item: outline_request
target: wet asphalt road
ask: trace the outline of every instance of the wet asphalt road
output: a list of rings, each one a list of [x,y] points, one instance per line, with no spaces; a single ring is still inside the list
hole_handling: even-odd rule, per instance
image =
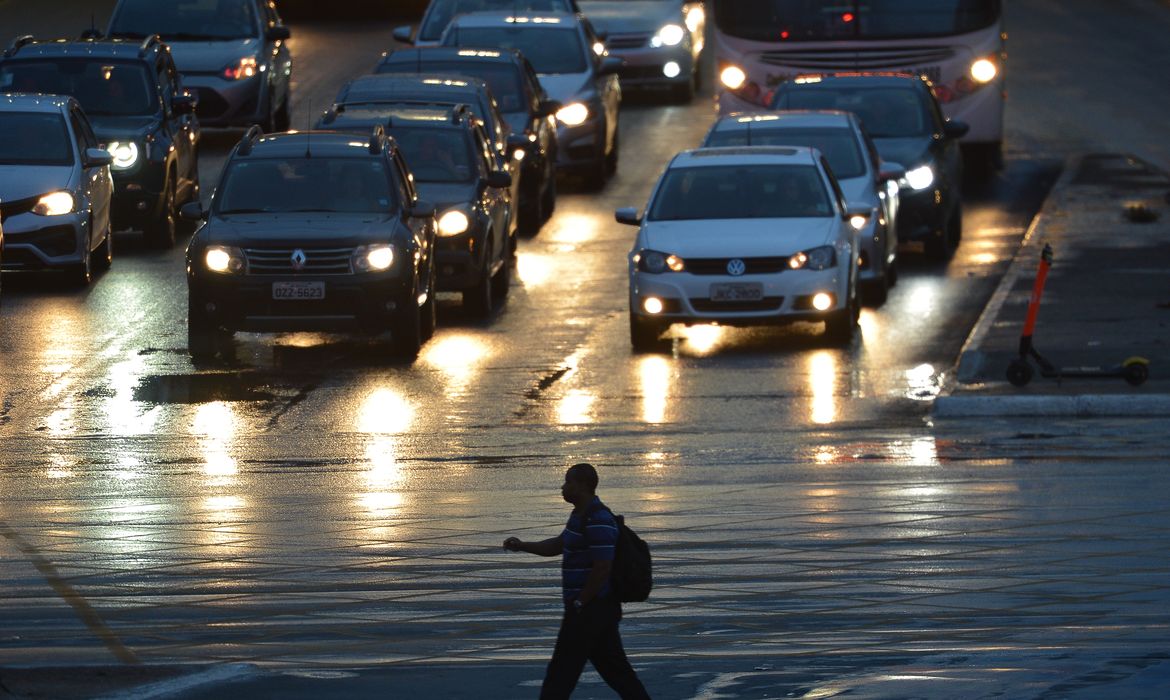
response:
[[[299,667],[486,661],[538,664],[548,654],[555,603],[556,566],[499,552],[503,536],[547,537],[565,514],[556,491],[564,466],[586,458],[602,470],[602,495],[657,542],[661,593],[625,624],[630,647],[665,670],[684,658],[756,660],[781,656],[964,653],[1034,648],[1059,628],[1070,654],[1157,645],[1146,610],[1118,624],[1140,632],[1114,639],[1098,610],[1069,591],[1153,591],[1138,561],[1152,549],[1166,512],[1144,494],[1166,492],[1160,453],[1141,437],[1158,429],[1144,424],[1030,425],[990,422],[935,427],[927,410],[1061,164],[1062,154],[1109,133],[1086,126],[1051,137],[1041,91],[1063,95],[1069,85],[1049,82],[1023,90],[1027,113],[1012,103],[1007,167],[988,183],[972,183],[965,201],[963,245],[947,266],[906,257],[887,304],[863,311],[861,338],[846,350],[824,344],[816,327],[678,330],[672,355],[633,357],[627,343],[625,258],[634,230],[613,223],[614,207],[643,204],[657,174],[676,149],[697,144],[712,119],[708,70],[703,94],[688,106],[630,94],[623,109],[619,174],[598,194],[563,183],[555,215],[535,238],[522,240],[508,303],[487,323],[466,319],[455,296],[441,298],[438,333],[411,367],[389,361],[385,341],[317,334],[237,334],[235,362],[196,368],[187,357],[182,249],[149,251],[132,232],[118,235],[114,267],[87,290],[72,288],[48,275],[5,278],[0,314],[0,581],[0,659],[18,664],[243,660]],[[295,24],[293,124],[307,125],[348,77],[365,72],[391,43],[389,26]],[[48,8],[0,1],[0,24],[8,33],[75,34],[113,3],[59,2]],[[206,197],[239,130],[205,133],[200,166]],[[1048,2],[1020,3],[1012,38],[1047,35]],[[1012,84],[1054,68],[1040,49],[1025,43]],[[1101,490],[1100,464],[1114,471],[1109,494]]]

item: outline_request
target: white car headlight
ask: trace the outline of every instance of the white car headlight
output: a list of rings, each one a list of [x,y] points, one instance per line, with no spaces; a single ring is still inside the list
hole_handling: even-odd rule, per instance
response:
[[[245,260],[242,250],[236,247],[212,245],[204,251],[204,263],[207,269],[213,272],[224,274],[230,274],[242,271],[245,267]]]
[[[720,74],[720,82],[729,89],[736,90],[743,86],[747,79],[746,73],[740,67],[733,65],[729,65],[722,70]]]
[[[59,191],[42,196],[34,206],[32,210],[34,214],[45,216],[57,216],[67,214],[73,211],[75,204],[74,198],[69,192]]]
[[[932,168],[928,165],[922,165],[907,172],[905,178],[908,185],[914,190],[924,190],[932,186],[934,182],[935,176]]]
[[[556,114],[556,118],[567,126],[577,126],[585,122],[589,116],[589,108],[583,103],[579,102],[575,102],[561,108]]]
[[[362,272],[377,272],[389,269],[393,264],[396,256],[393,246],[386,244],[363,245],[355,249],[352,260],[355,271]]]
[[[651,40],[651,46],[655,48],[663,46],[676,46],[681,43],[686,35],[686,31],[682,26],[675,24],[669,24],[662,27]]]
[[[443,214],[438,221],[438,233],[442,236],[453,236],[461,234],[467,231],[470,225],[470,220],[465,212],[458,210],[450,210]]]
[[[112,167],[116,170],[123,170],[131,168],[138,162],[139,156],[139,150],[137,144],[133,142],[127,142],[111,141],[105,149],[109,151],[113,157]]]

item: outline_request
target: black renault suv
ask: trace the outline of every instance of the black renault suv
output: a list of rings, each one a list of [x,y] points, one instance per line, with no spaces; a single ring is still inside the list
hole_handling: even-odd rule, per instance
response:
[[[199,199],[198,159],[199,125],[194,115],[197,100],[184,90],[167,46],[156,36],[133,42],[89,38],[75,41],[38,41],[29,36],[17,38],[0,58],[0,91],[70,95],[78,101],[89,118],[101,146],[115,156],[111,168],[115,187],[112,205],[112,221],[114,228],[143,230],[151,243],[164,248],[174,245],[179,205]]]
[[[395,142],[378,126],[367,139],[344,133],[311,131],[264,136],[258,126],[253,126],[230,155],[207,211],[196,202],[183,207],[183,218],[204,221],[187,247],[186,262],[189,298],[188,349],[194,360],[210,359],[219,352],[230,356],[232,331],[312,331],[361,332],[373,335],[391,331],[394,355],[412,360],[435,327],[435,207],[419,200],[411,174]]]
[[[495,302],[505,298],[509,288],[512,258],[516,247],[511,173],[501,168],[487,134],[469,105],[415,103],[337,105],[317,124],[322,129],[368,132],[373,125],[383,125],[400,147],[423,199],[436,205],[438,230],[436,254],[439,291],[461,291],[464,310],[482,319],[491,316]]]

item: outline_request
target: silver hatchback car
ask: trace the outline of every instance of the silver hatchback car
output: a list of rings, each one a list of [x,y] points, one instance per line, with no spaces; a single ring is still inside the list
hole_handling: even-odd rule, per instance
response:
[[[3,266],[5,270],[64,269],[80,284],[90,284],[95,267],[108,268],[112,262],[113,246],[110,218],[113,184],[109,169],[114,156],[98,147],[98,141],[78,103],[72,97],[0,93],[0,219],[5,233]]]

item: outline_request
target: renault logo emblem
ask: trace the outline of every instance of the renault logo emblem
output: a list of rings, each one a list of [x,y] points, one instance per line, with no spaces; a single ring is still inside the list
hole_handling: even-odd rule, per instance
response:
[[[736,258],[729,261],[726,267],[728,274],[732,276],[742,276],[746,271],[746,263],[741,259]]]
[[[292,268],[297,271],[302,270],[305,266],[307,258],[303,250],[299,249],[295,249],[290,257]]]

